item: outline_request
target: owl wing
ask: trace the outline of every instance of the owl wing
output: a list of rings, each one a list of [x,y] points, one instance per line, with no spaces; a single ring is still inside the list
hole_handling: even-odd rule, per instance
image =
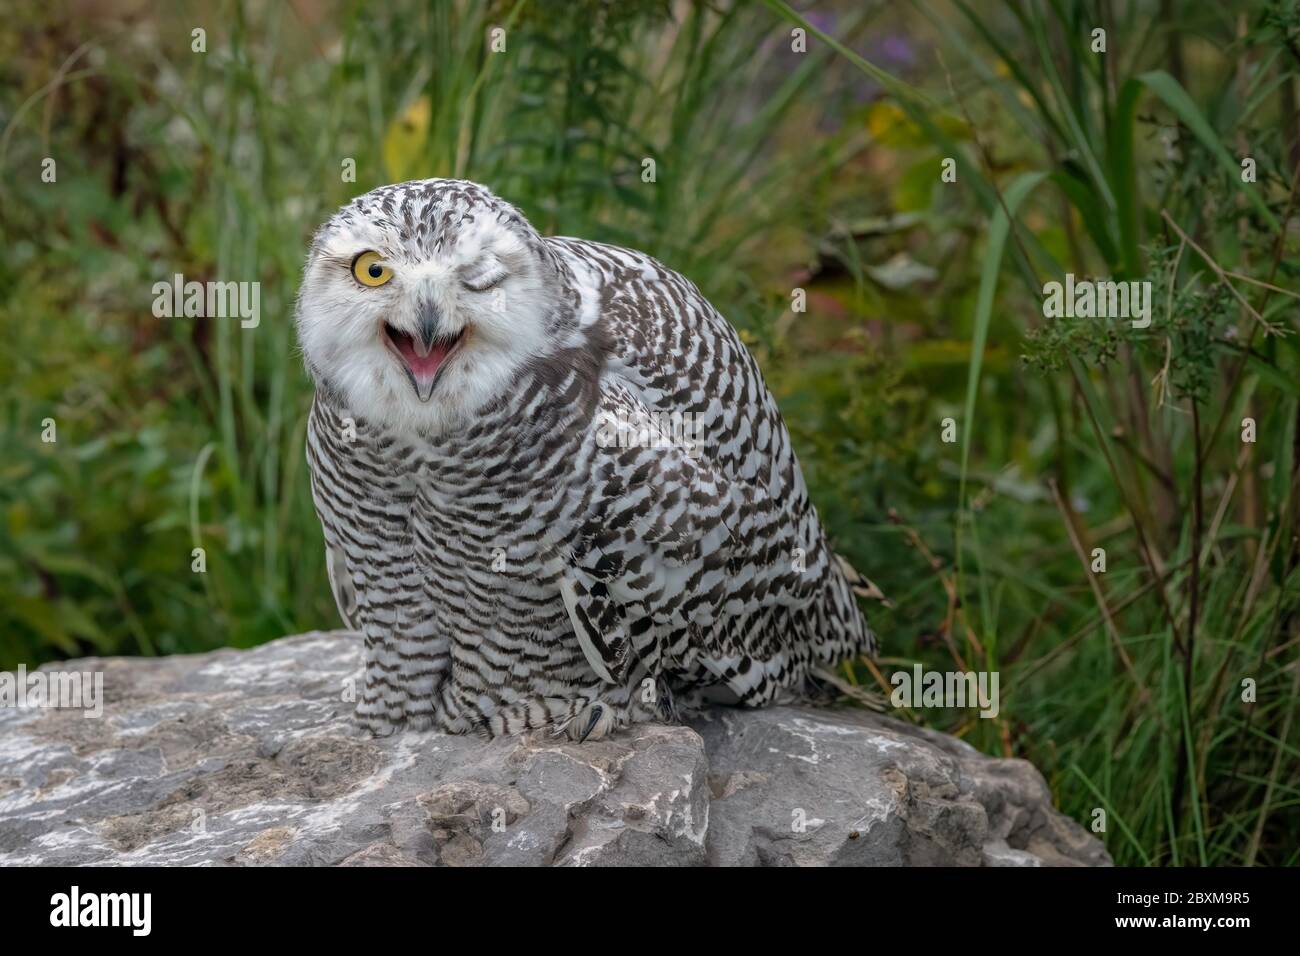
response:
[[[560,576],[560,588],[563,602],[585,657],[595,673],[606,683],[621,685],[626,682],[631,658],[631,650],[621,607],[609,597],[607,582],[579,566],[570,565]]]
[[[664,446],[669,440],[631,396],[617,391],[604,395],[602,413],[623,425],[599,425],[607,439],[600,439],[591,476],[595,486],[586,519],[569,549],[559,589],[583,652],[596,674],[609,683],[623,684],[639,655],[632,643],[632,632],[652,633],[654,623],[686,625],[694,615],[707,621],[716,611],[715,603],[697,592],[707,572],[727,560],[731,535],[726,527],[723,494],[711,486],[707,465],[692,461],[678,449]],[[638,443],[630,447],[620,446],[631,439]]]
[[[362,625],[360,621],[358,595],[347,568],[345,555],[341,549],[326,541],[326,563],[329,585],[342,621],[349,630],[356,631],[362,630]]]
[[[630,390],[616,380],[603,382],[596,452],[592,463],[590,507],[567,551],[559,584],[564,603],[587,661],[602,680],[623,685],[643,655],[664,650],[652,645],[657,633],[713,634],[722,615],[741,613],[761,601],[800,604],[812,599],[811,583],[788,560],[795,543],[781,503],[750,487],[727,480],[711,462],[690,452]],[[733,650],[711,645],[696,650],[705,667],[716,658],[720,677]]]
[[[334,437],[339,434],[339,423],[328,406],[316,399],[309,415],[306,449],[311,493],[324,536],[327,577],[342,622],[349,630],[362,631],[364,627],[360,594],[349,569],[342,539],[342,528],[356,527],[353,495],[340,492],[337,470],[342,453]]]

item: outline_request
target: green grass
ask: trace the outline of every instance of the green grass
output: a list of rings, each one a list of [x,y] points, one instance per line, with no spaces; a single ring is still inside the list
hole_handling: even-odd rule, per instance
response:
[[[1144,5],[1055,0],[973,5],[922,0],[901,8],[811,17],[782,2],[687,7],[659,2],[326,5],[316,20],[292,5],[170,5],[135,23],[66,19],[26,0],[0,40],[0,216],[8,249],[0,264],[0,666],[88,654],[159,654],[249,645],[335,622],[304,468],[303,431],[310,395],[291,333],[292,302],[311,229],[355,193],[404,177],[461,176],[487,183],[544,230],[640,247],[687,275],[741,329],[779,397],[816,502],[838,548],[883,588],[895,606],[866,608],[883,641],[882,674],[913,664],[1000,671],[1002,699],[997,719],[949,711],[905,715],[1040,767],[1062,809],[1087,826],[1104,809],[1106,844],[1118,862],[1157,865],[1295,865],[1300,841],[1298,404],[1295,238],[1296,105],[1300,18],[1291,2],[1171,3],[1160,21]],[[1151,328],[1043,319],[1042,284],[1066,274],[1152,281],[1156,303]],[[153,319],[151,285],[173,275],[262,282],[262,323]],[[490,27],[506,27],[507,52],[489,53]],[[1107,27],[1108,53],[1088,49],[1094,24]],[[808,54],[790,52],[793,27],[808,30]],[[43,157],[57,159],[58,183],[40,182]],[[207,574],[190,572],[192,548],[206,549]],[[789,311],[794,287],[807,289],[808,312]],[[206,54],[189,49],[195,26],[208,29]],[[1257,182],[1241,182],[1242,156],[1257,160]],[[1107,550],[1104,575],[1086,569],[1096,547]],[[944,158],[956,159],[957,183],[940,182]],[[1245,416],[1257,421],[1257,442],[1239,440]],[[58,442],[41,442],[44,419],[56,421]],[[642,182],[643,160],[655,160],[656,182]],[[940,441],[950,416],[959,440]]]
[[[1293,82],[1295,12],[1280,5],[1248,5],[1198,29],[1223,45],[1198,43],[1198,52],[1237,102],[1199,104],[1177,78],[1125,50],[1136,24],[1117,24],[1088,3],[1009,3],[996,17],[958,3],[969,32],[944,29],[937,65],[965,62],[965,71],[929,96],[841,48],[839,52],[889,89],[922,138],[958,162],[972,205],[983,206],[989,221],[971,322],[955,512],[933,535],[951,541],[951,560],[937,570],[949,605],[939,627],[954,665],[1004,670],[1011,703],[1005,720],[968,722],[969,737],[986,749],[1022,753],[1068,776],[1052,779],[1061,803],[1080,820],[1101,806],[1125,839],[1111,849],[1123,862],[1218,864],[1288,863],[1297,817],[1287,791],[1296,774],[1291,732],[1297,701],[1295,650],[1297,636],[1296,351],[1284,334],[1294,330],[1294,296],[1266,322],[1267,305],[1289,245],[1281,223],[1290,217],[1296,180],[1285,157],[1297,126],[1284,91]],[[989,337],[1004,341],[1030,337],[1026,350],[1050,378],[1016,381],[1053,416],[1043,456],[1009,463],[1051,483],[1053,510],[1004,501],[969,479],[972,443],[998,443],[1008,412],[987,397],[982,364]],[[1034,314],[1042,284],[1068,273],[1148,279],[1165,292],[1150,333],[1092,327],[1062,334]],[[1141,140],[1139,109],[1181,135],[1177,171],[1158,183],[1159,160]],[[1105,576],[1088,571],[1097,527],[1116,523]],[[1083,40],[1098,21],[1109,25],[1110,54],[1092,55]],[[1257,182],[1244,183],[1239,158],[1225,143],[1247,144],[1259,170]],[[969,143],[959,145],[940,125],[944,113],[966,119]],[[1243,445],[1236,423],[1248,414],[1259,422],[1258,446]],[[1034,205],[1056,210],[1061,229],[1031,225]],[[821,33],[781,0],[767,5],[791,22]],[[1160,376],[1163,347],[1167,402],[1147,387]],[[1003,249],[1009,230],[1021,256],[1004,264]],[[991,156],[1015,156],[1012,170],[994,172]],[[1078,639],[1046,648],[1042,630]],[[1241,701],[1244,680],[1257,683],[1257,703]],[[931,23],[947,22],[938,5],[922,4]],[[1006,80],[985,64],[1001,57]],[[1022,144],[1012,153],[1006,125]]]

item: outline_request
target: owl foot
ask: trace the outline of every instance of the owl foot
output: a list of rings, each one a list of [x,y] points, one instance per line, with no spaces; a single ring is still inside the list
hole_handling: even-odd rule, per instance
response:
[[[570,720],[565,727],[570,738],[578,742],[603,739],[617,729],[616,709],[598,700],[594,700]]]
[[[358,711],[356,718],[357,723],[364,733],[376,738],[383,738],[393,735],[399,728],[399,724],[380,714],[364,714]]]

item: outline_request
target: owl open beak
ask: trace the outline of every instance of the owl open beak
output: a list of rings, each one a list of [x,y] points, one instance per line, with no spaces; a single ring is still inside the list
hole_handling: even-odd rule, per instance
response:
[[[401,362],[420,401],[427,402],[431,396],[438,374],[465,337],[466,329],[462,329],[453,335],[432,337],[414,336],[385,323],[383,327],[383,335],[389,348]]]

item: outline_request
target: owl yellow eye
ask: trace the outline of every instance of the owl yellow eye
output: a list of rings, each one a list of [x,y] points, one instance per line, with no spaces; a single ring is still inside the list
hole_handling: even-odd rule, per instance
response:
[[[382,263],[380,254],[373,251],[367,251],[360,253],[352,262],[352,272],[357,281],[368,287],[376,287],[384,285],[391,279],[393,274],[392,270]]]

